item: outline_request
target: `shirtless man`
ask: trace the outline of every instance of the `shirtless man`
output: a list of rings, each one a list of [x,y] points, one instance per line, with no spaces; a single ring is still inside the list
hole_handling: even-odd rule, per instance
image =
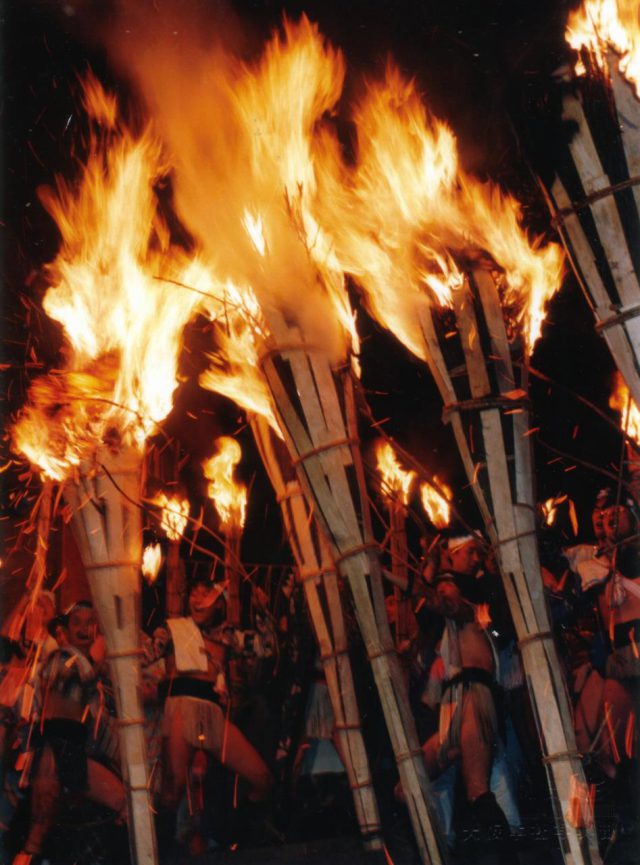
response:
[[[506,819],[490,790],[490,778],[493,756],[498,739],[498,720],[494,697],[497,692],[495,652],[488,634],[477,614],[478,605],[484,602],[481,585],[476,576],[483,558],[480,541],[472,534],[449,539],[447,550],[451,568],[435,576],[433,593],[426,602],[429,608],[445,617],[445,627],[440,650],[445,672],[439,730],[424,743],[423,750],[429,776],[434,778],[455,760],[459,760],[467,797],[471,805],[474,821],[477,825],[498,827],[501,838],[508,839],[510,832]]]
[[[31,808],[31,823],[23,850],[14,860],[14,865],[29,865],[39,860],[47,836],[54,823],[62,795],[84,796],[115,811],[122,820],[126,819],[126,795],[121,780],[101,763],[87,757],[89,719],[92,707],[96,699],[96,672],[89,653],[96,638],[97,625],[95,613],[90,603],[82,601],[76,604],[69,613],[67,625],[68,645],[52,652],[43,667],[40,678],[41,717],[32,773]]]
[[[272,776],[264,761],[228,716],[228,697],[225,673],[229,653],[239,654],[250,647],[240,645],[245,635],[225,625],[225,610],[221,586],[202,581],[192,585],[188,598],[189,616],[185,618],[173,618],[154,632],[153,640],[146,650],[148,662],[165,656],[167,669],[163,730],[166,777],[164,781],[162,798],[164,807],[175,809],[186,789],[189,771],[195,752],[200,750],[205,752],[249,783],[248,801],[255,804],[266,800],[272,785]]]

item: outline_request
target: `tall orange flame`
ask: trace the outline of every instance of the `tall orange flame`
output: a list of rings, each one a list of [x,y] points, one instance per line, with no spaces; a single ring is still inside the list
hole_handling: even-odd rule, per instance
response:
[[[227,532],[234,529],[241,529],[244,525],[246,513],[247,489],[234,481],[234,471],[242,456],[241,448],[236,440],[225,435],[217,440],[218,453],[203,462],[204,475],[210,482],[208,488],[208,495],[212,500],[219,516],[223,530]]]
[[[382,479],[381,491],[384,497],[393,501],[399,501],[403,504],[407,505],[412,484],[416,476],[416,472],[403,470],[398,462],[394,449],[387,441],[379,440],[376,445],[377,467]]]
[[[134,55],[130,53],[123,59],[135,73],[175,163],[175,201],[179,214],[205,251],[225,285],[233,285],[245,300],[249,291],[258,303],[269,336],[279,343],[290,343],[294,337],[325,349],[338,361],[357,336],[342,271],[330,239],[317,216],[317,186],[314,155],[316,130],[340,98],[344,73],[343,55],[325,43],[316,26],[303,17],[298,24],[285,21],[282,33],[274,35],[258,60],[248,65],[219,45],[205,49],[196,35],[188,50],[160,34],[156,41],[150,40]]]
[[[614,380],[614,389],[609,400],[609,407],[620,413],[621,417],[620,425],[622,430],[631,438],[640,444],[640,412],[637,406],[631,397],[628,389],[621,374],[616,372]]]
[[[432,116],[422,102],[413,81],[408,81],[391,65],[384,81],[372,84],[354,116],[358,138],[356,172],[351,178],[326,140],[324,170],[321,175],[326,221],[333,226],[336,249],[346,271],[352,272],[364,289],[373,313],[415,354],[424,358],[426,350],[420,327],[420,311],[428,304],[450,305],[453,292],[462,285],[464,263],[488,256],[495,270],[503,273],[503,305],[519,326],[530,349],[539,336],[546,303],[559,286],[562,272],[562,252],[556,244],[541,248],[538,241],[530,242],[521,226],[521,210],[517,201],[490,183],[482,184],[460,168],[454,134],[445,124]]]
[[[45,268],[50,285],[42,303],[49,316],[62,324],[68,345],[66,370],[35,385],[14,434],[14,445],[47,474],[61,480],[82,455],[111,430],[127,441],[140,445],[171,409],[182,330],[200,301],[199,294],[178,287],[175,282],[195,284],[202,269],[181,250],[170,245],[168,228],[159,213],[153,185],[165,174],[159,142],[148,129],[136,136],[118,119],[115,98],[105,93],[92,76],[85,82],[85,105],[91,124],[87,157],[80,176],[73,184],[57,177],[55,187],[40,192],[41,202],[55,220],[62,238],[57,258]]]
[[[436,476],[432,478],[444,495],[444,497],[433,485],[426,483],[422,484],[420,488],[422,504],[426,514],[433,525],[438,529],[443,529],[449,526],[451,515],[451,507],[450,503],[453,497],[453,493],[449,486]]]
[[[168,497],[165,493],[161,493],[154,500],[154,504],[161,508],[161,517],[160,524],[168,539],[173,541],[177,541],[181,539],[186,528],[189,516],[190,506],[188,499],[175,497]]]
[[[611,53],[618,55],[618,65],[621,73],[634,87],[637,95],[640,99],[640,7],[637,0],[584,0],[581,7],[570,14],[567,22],[566,37],[568,43],[577,51],[586,49],[597,66],[607,72]],[[575,69],[578,74],[584,73],[584,67],[580,65]]]

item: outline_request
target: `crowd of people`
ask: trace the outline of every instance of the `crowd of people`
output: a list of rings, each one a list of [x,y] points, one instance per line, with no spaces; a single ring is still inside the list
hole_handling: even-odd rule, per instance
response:
[[[343,766],[331,710],[298,585],[290,577],[255,607],[250,628],[242,629],[227,622],[224,583],[193,580],[183,616],[163,619],[141,633],[141,664],[151,790],[161,850],[180,843],[196,854],[216,845],[282,843],[288,832],[286,815],[292,787],[304,772],[339,774]],[[548,795],[534,709],[530,703],[516,635],[494,553],[481,534],[467,529],[443,533],[425,545],[426,555],[405,599],[412,611],[411,639],[399,647],[426,766],[446,839],[452,848],[470,835],[489,840],[499,861],[517,861],[517,840],[534,798],[538,808]],[[67,801],[95,802],[126,832],[127,794],[121,777],[116,709],[103,640],[91,602],[81,598],[60,615],[54,593],[42,590],[37,597],[26,596],[3,626],[0,735],[4,795],[0,806],[1,862],[30,865],[48,860],[50,839]],[[543,583],[574,714],[576,742],[596,798],[582,791],[597,812],[603,801],[613,814],[617,836],[637,832],[639,783],[637,749],[640,696],[640,588],[638,520],[633,505],[611,490],[602,490],[594,502],[591,536],[569,545],[558,529],[541,524],[540,539]],[[363,670],[362,717],[373,763],[389,761],[389,751],[366,728],[380,723]],[[365,666],[353,624],[353,664]],[[394,798],[401,803],[404,791],[397,785]],[[578,819],[590,819],[584,807]]]

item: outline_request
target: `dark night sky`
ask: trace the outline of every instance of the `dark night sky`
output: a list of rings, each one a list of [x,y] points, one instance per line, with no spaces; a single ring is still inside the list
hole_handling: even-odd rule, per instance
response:
[[[272,0],[232,3],[254,39],[266,35],[284,11],[294,17],[304,10],[347,55],[349,88],[357,89],[362,75],[380,71],[390,53],[406,73],[415,74],[434,113],[448,120],[458,136],[463,163],[469,169],[494,178],[513,190],[524,204],[529,224],[539,232],[552,233],[531,169],[550,179],[559,132],[558,97],[549,75],[566,57],[561,33],[569,4],[550,0],[422,0],[352,0],[278,3]],[[2,10],[3,48],[2,120],[4,173],[2,231],[4,258],[4,344],[7,363],[12,364],[4,391],[6,417],[24,401],[25,361],[55,362],[59,335],[36,308],[27,309],[18,296],[38,298],[43,290],[37,269],[56,253],[57,234],[34,194],[39,185],[51,182],[55,173],[73,171],[71,149],[78,123],[76,74],[90,65],[99,76],[125,94],[125,86],[114,80],[103,54],[91,37],[110,16],[109,2],[23,2],[12,0]],[[429,467],[453,480],[463,512],[472,516],[471,496],[464,486],[449,430],[440,424],[440,401],[424,367],[362,314],[364,384],[370,391],[370,403],[376,418],[391,418],[385,428]],[[574,279],[570,275],[551,306],[544,336],[532,360],[533,365],[606,409],[612,365],[604,343],[594,335],[592,317]],[[619,459],[619,438],[599,419],[561,390],[533,382],[534,426],[540,426],[540,438],[580,458],[602,466]],[[169,423],[188,449],[208,453],[212,434],[232,433],[238,428],[238,411],[199,391],[192,379],[181,388],[176,401],[201,417],[190,425],[177,410]],[[248,555],[263,560],[281,555],[279,530],[265,479],[245,433],[240,438],[247,454],[244,469],[248,481],[255,475],[256,490],[250,514]],[[567,460],[547,465],[553,455],[537,444],[539,499],[564,491],[575,497],[581,517],[586,517],[593,493],[603,485],[602,479]],[[270,532],[263,532],[264,513],[269,513]],[[15,481],[15,474],[6,473],[6,487]],[[148,2],[149,16],[154,14],[154,2]]]

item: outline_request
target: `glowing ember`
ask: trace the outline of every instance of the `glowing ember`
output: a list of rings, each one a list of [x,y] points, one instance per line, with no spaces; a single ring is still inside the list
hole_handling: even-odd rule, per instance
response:
[[[448,485],[434,476],[434,481],[442,492],[444,496],[431,485],[426,483],[422,484],[420,488],[421,498],[424,510],[432,524],[438,529],[443,529],[449,526],[451,515],[451,509],[450,502],[453,496],[452,491]]]
[[[407,504],[411,487],[417,474],[412,471],[408,472],[402,469],[399,464],[392,446],[387,442],[381,440],[376,445],[377,468],[381,476],[382,482],[381,490],[385,497],[392,500],[398,500],[403,504]]]
[[[14,446],[50,476],[61,480],[104,436],[140,444],[171,409],[182,330],[201,299],[197,293],[180,288],[168,280],[193,283],[196,266],[183,251],[169,246],[167,227],[158,212],[154,186],[166,171],[159,144],[149,130],[136,137],[117,118],[115,97],[106,95],[97,81],[90,77],[85,84],[85,105],[90,121],[88,152],[80,177],[71,184],[58,177],[55,186],[39,193],[44,206],[55,220],[62,238],[58,256],[45,270],[50,286],[42,302],[46,313],[62,325],[68,345],[66,370],[36,382],[14,432]]]
[[[609,407],[621,413],[621,429],[629,438],[633,439],[636,443],[640,444],[640,412],[636,404],[630,397],[629,391],[620,373],[616,371],[614,382],[614,390],[609,400]]]
[[[594,63],[602,70],[608,70],[610,52],[615,52],[619,58],[619,69],[622,75],[635,87],[636,93],[640,98],[640,7],[637,0],[585,0],[582,6],[574,12],[570,13],[567,23],[566,38],[570,46],[578,51],[586,49]],[[576,68],[576,75],[584,74],[586,70],[583,64]]]
[[[190,509],[190,504],[188,500],[175,497],[170,498],[162,493],[154,499],[154,503],[162,509],[160,524],[168,539],[174,541],[181,540],[187,525]]]
[[[427,304],[450,305],[452,293],[463,285],[462,269],[477,266],[480,258],[502,275],[502,305],[523,333],[530,349],[539,337],[546,303],[560,285],[563,256],[559,246],[552,244],[540,249],[538,241],[530,242],[522,228],[519,202],[490,183],[484,184],[471,177],[459,165],[456,141],[451,129],[431,115],[422,102],[413,82],[403,78],[400,72],[390,66],[383,82],[370,85],[366,97],[354,114],[358,139],[355,174],[340,168],[336,157],[326,160],[323,182],[324,220],[334,227],[333,237],[342,265],[361,283],[375,317],[389,328],[415,355],[425,358],[426,349],[420,326],[420,313]],[[340,189],[350,185],[350,196]]]
[[[202,463],[204,474],[210,482],[208,488],[208,495],[212,500],[220,518],[223,530],[227,531],[243,528],[246,513],[247,493],[246,488],[234,482],[234,471],[242,456],[241,448],[235,439],[225,436],[217,439],[218,453]]]
[[[160,568],[162,560],[162,554],[160,545],[156,543],[145,547],[143,551],[141,568],[143,576],[147,579],[150,584],[154,583],[157,578]]]

